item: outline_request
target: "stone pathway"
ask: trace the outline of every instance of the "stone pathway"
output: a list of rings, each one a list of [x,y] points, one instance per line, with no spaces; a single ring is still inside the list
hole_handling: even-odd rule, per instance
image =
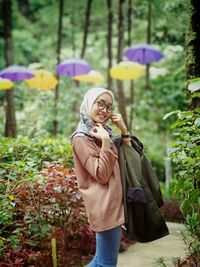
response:
[[[167,236],[157,240],[151,242],[145,243],[137,243],[131,246],[125,251],[119,254],[117,267],[146,267],[165,266],[159,263],[158,265],[160,259],[164,259],[167,267],[171,267],[174,266],[173,259],[179,257],[182,259],[184,259],[186,255],[185,246],[180,232],[185,229],[184,225],[176,223],[167,223],[169,230],[170,234]]]

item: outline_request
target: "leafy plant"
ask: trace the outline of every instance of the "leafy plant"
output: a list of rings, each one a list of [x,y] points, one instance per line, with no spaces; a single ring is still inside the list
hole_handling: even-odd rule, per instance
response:
[[[80,262],[83,255],[90,255],[94,250],[95,245],[94,234],[90,229],[88,224],[82,199],[78,191],[76,178],[73,169],[67,169],[64,164],[56,162],[49,163],[45,162],[41,171],[41,176],[34,180],[27,180],[23,183],[19,183],[14,188],[11,184],[9,193],[16,197],[11,198],[15,205],[15,211],[10,212],[12,219],[5,217],[2,223],[4,227],[1,233],[1,244],[2,256],[0,260],[7,262],[12,249],[17,249],[21,246],[28,249],[32,248],[40,253],[36,255],[35,263],[41,260],[43,266],[49,266],[44,264],[44,258],[48,262],[51,257],[51,247],[50,242],[52,237],[55,237],[57,242],[57,249],[59,266],[65,266],[66,262],[71,262],[68,266],[78,266],[78,262]],[[13,254],[23,262],[26,260],[22,258],[20,250],[19,255]],[[4,205],[8,205],[4,197]],[[8,234],[12,228],[12,235]],[[16,245],[11,248],[11,244]]]
[[[173,124],[171,128],[175,130],[176,141],[172,146],[171,152],[171,156],[176,165],[177,172],[175,176],[177,180],[176,179],[176,183],[175,190],[181,195],[183,200],[181,204],[181,209],[185,216],[185,223],[187,230],[190,234],[184,236],[184,240],[187,246],[188,252],[197,256],[200,252],[200,227],[199,223],[200,219],[200,172],[199,168],[200,156],[200,151],[199,147],[200,143],[200,109],[198,108],[192,111],[176,111],[166,115],[166,117],[174,114],[178,114],[178,120]]]
[[[51,266],[51,248],[50,241],[52,236],[56,237],[58,252],[58,259],[60,266],[65,266],[66,262],[70,262],[68,266],[79,266],[78,262],[83,255],[93,253],[94,247],[94,233],[89,229],[81,196],[78,192],[77,183],[72,166],[71,144],[64,138],[58,137],[57,139],[47,138],[39,138],[31,139],[22,137],[17,139],[1,138],[0,143],[0,222],[1,227],[0,234],[0,262],[6,266],[21,266],[29,261],[34,266]],[[30,261],[29,256],[29,251],[34,252],[34,258]],[[51,159],[51,163],[47,161]]]

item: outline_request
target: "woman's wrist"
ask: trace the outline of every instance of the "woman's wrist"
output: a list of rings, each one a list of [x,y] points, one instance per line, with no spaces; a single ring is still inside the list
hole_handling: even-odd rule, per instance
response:
[[[121,134],[121,137],[124,139],[129,138],[130,140],[130,134],[128,133],[126,134]]]
[[[130,138],[130,132],[126,129],[125,129],[121,131],[121,134],[122,138]]]
[[[123,142],[124,143],[131,146],[131,142],[130,133],[127,129],[123,129],[121,132],[121,135]]]

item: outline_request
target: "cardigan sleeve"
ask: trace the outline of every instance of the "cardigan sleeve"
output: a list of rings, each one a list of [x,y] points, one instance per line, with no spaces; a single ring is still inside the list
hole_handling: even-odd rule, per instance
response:
[[[107,150],[103,149],[104,148],[97,149],[97,147],[94,143],[94,142],[84,137],[76,137],[73,141],[73,152],[75,156],[86,171],[98,182],[102,184],[106,184],[109,180],[113,171],[114,166],[116,161],[118,157],[111,149]]]

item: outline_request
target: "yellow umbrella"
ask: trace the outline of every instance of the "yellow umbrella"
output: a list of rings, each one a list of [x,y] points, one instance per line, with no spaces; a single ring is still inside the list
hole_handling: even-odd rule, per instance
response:
[[[127,79],[132,80],[136,79],[140,77],[144,74],[144,66],[140,65],[140,64],[129,61],[123,61],[119,63],[115,66],[116,67],[111,68],[109,72],[110,72],[110,76],[117,79],[121,80],[125,80]]]
[[[45,70],[35,70],[34,72],[35,76],[34,78],[26,80],[27,84],[32,88],[34,88],[42,90],[54,89],[58,83],[58,81],[54,75],[50,72]]]
[[[8,79],[0,78],[0,89],[11,89],[14,85],[14,83]]]
[[[92,70],[86,74],[74,76],[73,79],[77,81],[79,81],[91,83],[99,83],[103,81],[104,79],[104,78],[101,74],[101,73],[95,70]]]

